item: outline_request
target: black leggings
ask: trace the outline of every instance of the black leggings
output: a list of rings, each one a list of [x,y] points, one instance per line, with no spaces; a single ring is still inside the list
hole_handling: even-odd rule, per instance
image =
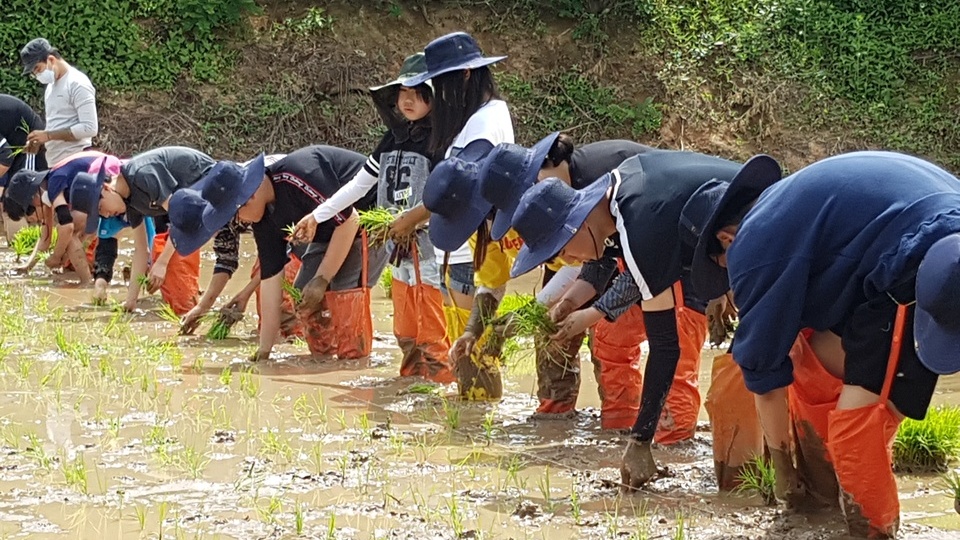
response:
[[[675,309],[664,311],[643,313],[643,317],[650,349],[644,373],[644,381],[642,390],[640,410],[631,434],[643,443],[653,440],[662,410],[673,380],[680,357],[679,340]]]

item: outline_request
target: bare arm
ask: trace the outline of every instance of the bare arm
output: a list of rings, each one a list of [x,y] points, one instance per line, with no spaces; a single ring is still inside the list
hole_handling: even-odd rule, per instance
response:
[[[259,343],[257,359],[264,359],[268,358],[280,329],[280,324],[282,289],[281,282],[282,272],[260,282],[261,292],[260,300],[261,304],[261,321]]]
[[[149,247],[147,241],[146,227],[142,221],[137,227],[133,229],[133,233],[135,248],[132,263],[132,272],[126,300],[124,304],[124,309],[131,312],[135,309],[140,290],[140,276],[145,275],[149,256]]]

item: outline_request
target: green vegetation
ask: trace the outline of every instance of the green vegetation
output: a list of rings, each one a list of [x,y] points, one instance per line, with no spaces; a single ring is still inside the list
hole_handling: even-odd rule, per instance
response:
[[[547,73],[532,77],[524,77],[511,73],[498,73],[498,84],[514,108],[512,113],[517,126],[517,131],[542,135],[554,131],[561,130],[573,133],[581,140],[588,141],[603,138],[612,128],[625,137],[636,139],[655,133],[661,126],[662,114],[658,105],[649,97],[636,104],[622,97],[620,91],[614,87],[601,84],[591,77],[583,74],[581,66],[574,66],[563,72]]]
[[[755,494],[760,496],[764,500],[765,504],[772,505],[776,504],[775,490],[776,478],[775,470],[772,462],[767,460],[761,456],[757,456],[745,464],[738,476],[740,484],[737,488],[737,493]]]
[[[364,229],[367,233],[369,243],[373,246],[382,246],[388,241],[390,225],[393,223],[397,216],[395,212],[389,209],[380,207],[358,212],[360,227]]]
[[[391,266],[386,266],[378,279],[378,283],[381,288],[384,292],[387,298],[392,298],[392,293],[393,275]]]
[[[237,36],[249,15],[260,12],[256,0],[161,0],[141,1],[109,0],[80,0],[54,4],[33,2],[26,0],[10,0],[4,6],[5,20],[0,29],[0,86],[11,94],[39,96],[42,86],[21,74],[19,51],[29,40],[39,36],[47,37],[71,63],[86,72],[99,87],[112,89],[169,88],[185,73],[199,81],[216,81],[222,79],[234,56],[225,46],[225,38]]]
[[[18,262],[22,256],[31,255],[41,236],[41,226],[27,226],[22,228],[15,234],[10,243],[10,247],[17,257]]]
[[[905,419],[899,427],[894,446],[894,465],[897,470],[914,472],[927,471],[944,471],[951,462],[960,457],[960,406],[941,406],[928,411],[926,418],[919,420]]]

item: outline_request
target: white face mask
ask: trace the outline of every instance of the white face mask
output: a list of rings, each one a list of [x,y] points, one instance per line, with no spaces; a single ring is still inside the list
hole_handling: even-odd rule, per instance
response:
[[[51,84],[55,82],[55,75],[52,69],[48,68],[43,71],[35,75],[36,80],[42,84],[47,85]]]

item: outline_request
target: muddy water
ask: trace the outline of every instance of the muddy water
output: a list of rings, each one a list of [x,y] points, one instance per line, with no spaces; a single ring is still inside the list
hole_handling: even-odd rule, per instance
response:
[[[127,318],[87,305],[88,291],[73,289],[37,270],[31,277],[0,277],[0,330],[4,355],[0,377],[0,538],[542,538],[835,538],[844,530],[836,516],[799,516],[763,506],[758,499],[716,494],[708,431],[702,429],[693,441],[655,451],[664,473],[637,496],[617,497],[619,438],[599,430],[596,385],[589,365],[584,364],[579,417],[563,421],[534,421],[530,416],[536,404],[532,366],[523,362],[505,377],[505,398],[497,404],[458,403],[449,387],[425,395],[397,376],[398,358],[390,330],[390,304],[381,291],[375,291],[377,339],[373,356],[363,361],[341,362],[309,358],[302,343],[280,345],[274,362],[253,366],[244,360],[255,347],[253,306],[229,339],[215,343],[202,337],[175,337],[176,326],[157,317],[157,299],[141,300],[143,310]],[[933,477],[900,477],[904,538],[960,538],[960,520]],[[960,403],[960,380],[943,379],[935,403]],[[248,264],[238,272],[225,297],[242,288],[253,249],[245,242]],[[8,269],[12,256],[3,251],[0,262]],[[709,371],[703,372],[702,387],[709,385]],[[706,351],[703,366],[716,351]],[[518,286],[532,289],[533,279]]]

